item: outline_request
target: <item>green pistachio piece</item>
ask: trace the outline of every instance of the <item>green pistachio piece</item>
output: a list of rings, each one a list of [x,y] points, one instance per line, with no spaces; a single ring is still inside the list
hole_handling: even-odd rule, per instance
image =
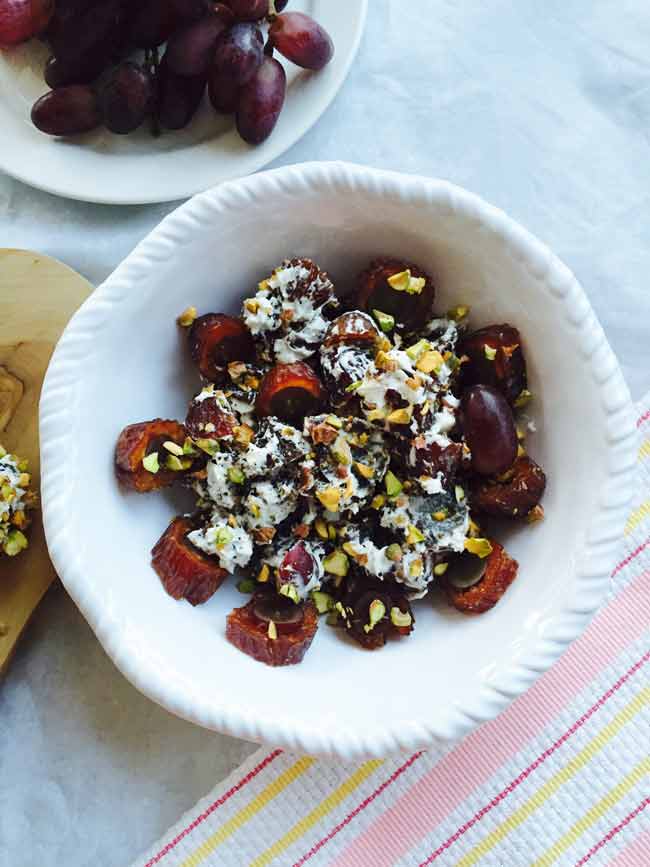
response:
[[[384,477],[384,481],[387,494],[390,497],[395,497],[402,491],[403,487],[399,479],[395,476],[393,472],[389,470]]]
[[[282,595],[290,599],[296,604],[298,604],[300,600],[298,592],[296,587],[291,583],[285,583],[280,585],[278,592]]]
[[[253,593],[256,587],[256,583],[253,579],[247,578],[239,581],[236,586],[238,591],[244,594],[249,594]]]
[[[379,599],[375,599],[370,603],[369,610],[369,623],[364,625],[363,629],[367,634],[374,629],[375,625],[383,619],[386,614],[386,608],[383,602]]]
[[[372,309],[372,314],[378,323],[383,332],[388,333],[394,329],[395,323],[395,318],[391,315],[376,309]]]
[[[397,627],[409,627],[412,623],[412,618],[409,612],[402,612],[396,605],[390,609],[390,618],[393,625]]]
[[[332,611],[334,608],[334,601],[333,597],[326,593],[321,591],[313,591],[311,597],[316,607],[319,614],[325,614]]]
[[[154,474],[158,472],[160,468],[159,461],[159,457],[157,452],[152,452],[144,457],[142,460],[142,464],[145,469],[149,472]]]
[[[15,556],[28,547],[28,541],[25,535],[20,530],[14,529],[9,532],[7,539],[4,544],[4,551],[9,556]]]
[[[228,468],[227,473],[228,479],[234,484],[243,484],[245,481],[245,476],[241,469],[237,467],[233,466]]]
[[[346,554],[342,551],[336,550],[323,559],[323,569],[330,574],[343,577],[348,574],[349,566],[349,560]]]

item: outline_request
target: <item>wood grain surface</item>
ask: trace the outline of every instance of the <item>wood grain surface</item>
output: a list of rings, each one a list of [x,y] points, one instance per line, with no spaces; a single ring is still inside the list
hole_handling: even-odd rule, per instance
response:
[[[20,250],[0,249],[0,443],[9,451],[28,459],[34,490],[39,491],[40,481],[38,422],[38,404],[44,375],[55,344],[71,316],[93,289],[87,281],[62,263],[40,254]],[[29,530],[29,548],[13,559],[0,553],[0,677],[6,669],[19,638],[43,595],[56,576],[49,559],[39,509]]]

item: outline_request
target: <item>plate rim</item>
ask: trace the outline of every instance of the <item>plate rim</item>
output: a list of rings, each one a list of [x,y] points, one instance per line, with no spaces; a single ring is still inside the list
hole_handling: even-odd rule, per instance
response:
[[[296,144],[315,126],[331,105],[343,86],[358,52],[367,20],[368,0],[353,0],[358,10],[354,21],[353,36],[349,50],[339,65],[336,61],[340,54],[335,53],[333,66],[335,74],[316,110],[307,113],[304,121],[299,124],[284,143],[272,136],[264,143],[251,151],[259,156],[252,160],[245,172],[233,171],[220,176],[216,172],[214,177],[193,183],[180,183],[174,187],[170,184],[166,191],[149,195],[111,194],[96,195],[90,190],[70,189],[70,183],[59,183],[55,178],[50,182],[36,178],[28,171],[12,165],[10,157],[5,157],[0,148],[0,170],[9,176],[35,189],[70,200],[105,205],[130,206],[157,204],[186,199],[212,188],[216,185],[247,176],[258,171],[280,157]],[[66,177],[75,178],[72,170]]]
[[[135,249],[72,318],[56,348],[46,375],[40,405],[43,518],[50,554],[61,579],[115,664],[141,692],[178,716],[203,727],[240,737],[321,755],[334,755],[347,760],[369,755],[379,756],[426,747],[437,741],[456,740],[499,713],[547,670],[582,632],[604,599],[635,487],[637,436],[632,400],[617,361],[582,287],[568,268],[547,247],[507,215],[474,194],[446,181],[338,162],[312,162],[278,168],[230,182],[194,197],[167,216]],[[575,564],[575,589],[549,621],[543,635],[530,640],[518,660],[499,667],[466,702],[439,707],[432,719],[379,723],[373,731],[361,733],[352,727],[323,731],[271,712],[263,721],[242,709],[223,702],[207,702],[190,689],[170,688],[151,662],[131,649],[131,640],[112,611],[105,610],[86,575],[73,542],[67,536],[64,504],[72,470],[67,464],[74,453],[70,407],[62,397],[72,386],[87,344],[140,275],[172,256],[177,245],[190,240],[197,223],[204,223],[216,212],[272,195],[312,188],[337,191],[343,188],[405,200],[410,204],[437,205],[479,223],[502,238],[511,253],[547,291],[573,330],[581,357],[593,377],[602,403],[608,463],[602,491],[588,526],[582,551]]]

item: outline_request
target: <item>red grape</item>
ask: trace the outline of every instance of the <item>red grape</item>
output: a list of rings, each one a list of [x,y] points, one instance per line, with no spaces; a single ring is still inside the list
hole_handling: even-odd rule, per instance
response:
[[[465,437],[471,452],[473,470],[482,475],[490,475],[502,473],[512,465],[517,455],[517,435],[512,411],[504,396],[493,387],[485,385],[476,385],[467,389],[464,393],[461,406]]]
[[[33,123],[41,131],[54,136],[64,136],[73,135],[89,131],[100,125],[101,117],[95,93],[90,87],[82,85],[67,86],[50,91],[39,99],[32,108],[31,117]]]
[[[190,77],[207,75],[219,37],[226,31],[228,24],[220,14],[212,12],[207,16],[194,23],[189,25],[173,34],[168,42],[165,56],[165,60],[170,70],[178,75]]]
[[[157,47],[167,40],[175,28],[179,20],[176,10],[171,0],[141,0],[138,4],[134,5],[129,17],[129,30],[132,43],[137,47],[143,49]]]
[[[128,61],[121,64],[114,70],[102,89],[101,98],[101,106],[104,123],[109,130],[118,134],[127,134],[138,128],[143,122],[151,110],[153,99],[153,85],[151,77],[143,68],[132,62]]]
[[[125,19],[120,0],[106,0],[98,5],[92,5],[75,15],[72,7],[59,17],[55,17],[47,34],[54,55],[59,59],[70,61],[89,57],[93,52],[104,53],[122,38]]]
[[[228,5],[232,10],[236,18],[241,21],[256,21],[262,19],[268,14],[269,8],[269,4],[268,0],[227,0]]]
[[[225,114],[233,114],[237,109],[239,98],[240,88],[228,74],[219,73],[215,68],[212,68],[208,82],[208,90],[210,101],[217,112]]]
[[[209,0],[171,0],[171,3],[180,20],[191,22],[198,20],[207,14],[211,5]]]
[[[0,47],[6,47],[23,42],[40,33],[45,29],[54,11],[54,0],[0,0]]]
[[[204,76],[193,77],[179,76],[170,70],[163,59],[159,69],[157,80],[158,88],[158,118],[162,127],[171,130],[183,129],[191,120],[197,110],[203,96],[206,82]]]
[[[334,53],[333,43],[327,31],[311,17],[303,13],[297,12],[289,12],[278,16],[272,23],[269,30],[269,38],[272,45],[286,58],[301,67],[313,70],[320,70],[330,61]]]
[[[45,82],[53,89],[64,86],[75,84],[88,84],[94,81],[104,70],[110,61],[108,57],[101,54],[96,53],[87,58],[81,58],[68,61],[52,56],[48,59],[44,71]]]
[[[257,144],[266,140],[275,127],[283,106],[286,93],[286,74],[280,62],[266,55],[261,65],[253,77],[241,90],[236,120],[239,134],[248,144]]]
[[[214,58],[214,68],[217,73],[229,77],[237,86],[241,86],[251,79],[261,64],[264,54],[264,47],[262,33],[255,24],[242,22],[236,24],[221,36],[217,45]]]

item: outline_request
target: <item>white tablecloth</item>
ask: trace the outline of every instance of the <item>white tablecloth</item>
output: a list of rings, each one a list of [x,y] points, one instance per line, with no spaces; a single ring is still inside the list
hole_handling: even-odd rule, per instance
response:
[[[447,178],[501,206],[546,242],[572,267],[585,287],[617,353],[635,399],[650,387],[650,219],[650,11],[643,0],[371,0],[369,19],[359,56],[344,89],[316,127],[277,163],[336,158]],[[127,864],[254,748],[251,744],[204,732],[174,718],[139,695],[114,668],[60,587],[46,598],[0,690],[0,867],[34,867],[60,863],[66,867],[111,867]],[[58,257],[98,284],[173,205],[115,208],[58,200],[0,175],[0,246],[31,248]]]

